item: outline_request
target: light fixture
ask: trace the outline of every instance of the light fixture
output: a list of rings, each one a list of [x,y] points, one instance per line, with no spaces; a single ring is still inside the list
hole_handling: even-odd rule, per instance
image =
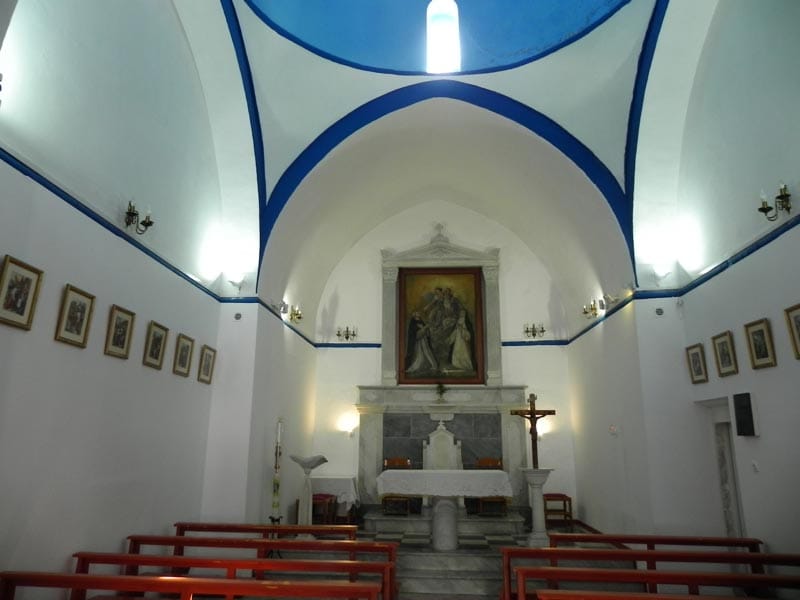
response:
[[[293,323],[298,323],[303,318],[302,312],[298,306],[292,306],[289,312],[289,320]]]
[[[535,323],[531,325],[525,323],[524,330],[524,336],[531,338],[542,337],[546,330],[541,323],[537,326]]]
[[[341,327],[337,328],[337,332],[336,335],[340,340],[343,339],[346,341],[354,340],[357,336],[357,331],[355,327],[346,326],[343,330]]]
[[[760,197],[761,201],[761,205],[757,210],[764,215],[768,221],[773,221],[777,220],[780,211],[791,212],[791,194],[789,193],[786,185],[782,183],[779,187],[779,193],[775,197],[775,203],[774,207],[769,205],[765,194],[762,189]]]
[[[593,298],[591,302],[588,306],[584,304],[582,313],[587,319],[597,318],[599,313],[597,303]]]
[[[147,212],[144,219],[140,221],[139,212],[133,203],[129,201],[125,216],[125,227],[128,228],[133,227],[135,232],[140,235],[144,234],[154,224],[149,209]]]

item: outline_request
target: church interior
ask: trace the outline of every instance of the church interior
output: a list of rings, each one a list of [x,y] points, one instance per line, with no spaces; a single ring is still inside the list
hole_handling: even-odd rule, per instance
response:
[[[800,530],[793,515],[800,502],[800,278],[789,262],[800,248],[796,202],[800,202],[800,2],[793,0],[601,0],[522,2],[512,0],[292,1],[244,0],[5,0],[0,7],[0,457],[0,569],[66,569],[78,547],[117,552],[126,534],[165,534],[176,521],[295,522],[307,475],[294,457],[316,457],[312,476],[355,480],[363,510],[382,506],[376,480],[388,455],[406,455],[422,470],[423,441],[438,425],[458,433],[464,470],[486,455],[499,455],[514,489],[511,507],[530,504],[522,471],[537,461],[549,474],[542,491],[570,496],[575,518],[601,532],[758,537],[771,552],[800,553]],[[440,67],[426,63],[426,11],[437,5],[456,6],[461,62]],[[472,278],[454,293],[453,333],[435,339],[432,322],[455,272]],[[523,411],[532,393],[544,412],[532,441]],[[415,275],[430,286],[414,293]]]

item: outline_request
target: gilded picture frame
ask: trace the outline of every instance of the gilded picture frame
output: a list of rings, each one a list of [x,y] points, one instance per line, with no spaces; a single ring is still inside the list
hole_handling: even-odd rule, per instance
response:
[[[5,255],[0,272],[0,323],[27,330],[31,329],[43,276],[43,271],[19,260],[9,255]]]
[[[181,333],[176,337],[176,342],[173,363],[173,373],[183,377],[188,377],[190,373],[194,344],[194,339]]]
[[[688,347],[685,349],[691,384],[704,383],[708,381],[708,374],[703,344],[699,343]]]
[[[796,359],[800,359],[800,304],[797,304],[784,310],[786,321],[789,331],[794,353]]]
[[[722,377],[730,376],[738,373],[738,364],[733,339],[733,335],[731,331],[726,331],[712,337],[712,342],[718,375]]]
[[[64,288],[56,327],[55,340],[82,348],[86,347],[88,339],[93,312],[95,296],[67,283]]]
[[[162,369],[163,362],[168,340],[168,328],[154,321],[150,321],[148,326],[144,349],[143,360],[144,365],[158,370]]]
[[[114,357],[124,359],[129,359],[130,348],[133,335],[135,320],[135,313],[117,305],[112,305],[110,308],[104,350],[104,354]]]
[[[480,384],[485,383],[484,344],[483,281],[481,267],[459,268],[400,268],[398,274],[398,384],[440,383],[445,384]]]
[[[202,345],[200,353],[200,357],[198,367],[198,381],[209,385],[212,381],[215,366],[216,354],[216,350],[207,345]]]
[[[753,369],[759,369],[773,367],[777,365],[777,363],[769,319],[765,318],[747,323],[744,327],[746,335],[751,365]]]

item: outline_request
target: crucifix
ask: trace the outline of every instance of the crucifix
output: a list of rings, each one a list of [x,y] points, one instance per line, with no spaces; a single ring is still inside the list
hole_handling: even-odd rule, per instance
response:
[[[518,409],[510,411],[512,415],[520,416],[530,421],[530,428],[532,455],[532,460],[533,468],[539,469],[538,458],[538,446],[537,421],[541,418],[551,415],[555,415],[556,411],[551,409],[547,410],[535,409],[536,394],[529,394],[529,409]]]

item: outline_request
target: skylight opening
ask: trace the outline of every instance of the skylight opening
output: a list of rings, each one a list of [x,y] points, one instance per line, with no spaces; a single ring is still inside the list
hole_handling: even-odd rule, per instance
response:
[[[426,72],[431,73],[453,73],[461,70],[461,56],[458,9],[455,0],[431,0],[427,9],[427,59]]]

